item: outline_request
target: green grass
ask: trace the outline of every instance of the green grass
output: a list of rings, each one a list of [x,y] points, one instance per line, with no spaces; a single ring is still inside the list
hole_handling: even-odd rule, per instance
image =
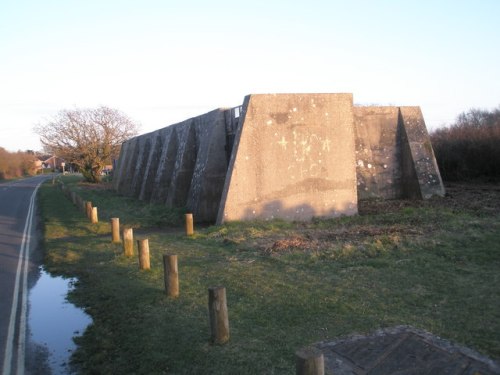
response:
[[[111,244],[108,223],[91,225],[54,185],[46,184],[40,190],[40,201],[45,229],[46,266],[51,272],[78,277],[77,287],[70,295],[71,301],[84,308],[93,317],[93,323],[77,341],[80,346],[72,361],[84,374],[294,374],[294,351],[311,343],[354,333],[366,333],[382,327],[406,324],[427,330],[496,358],[500,356],[500,216],[498,210],[480,211],[448,207],[446,200],[332,220],[315,220],[311,223],[289,223],[284,221],[237,223],[197,230],[195,237],[186,238],[181,231],[147,229],[155,219],[137,220],[133,223],[141,234],[149,238],[152,270],[139,271],[136,257],[124,258],[120,245]],[[224,347],[209,344],[208,307],[208,286],[224,285],[227,292],[231,339]],[[147,204],[114,195],[109,191],[90,189],[73,181],[67,184],[101,205],[100,212],[118,212],[133,221],[132,213],[120,207],[133,207],[132,212],[150,212]],[[161,258],[164,253],[179,254],[180,298],[172,299],[165,297]]]
[[[72,191],[75,191],[83,200],[92,202],[93,206],[98,207],[99,217],[103,220],[108,220],[112,217],[119,217],[122,223],[126,223],[133,228],[165,227],[179,225],[181,221],[185,209],[174,209],[166,210],[162,205],[152,204],[146,204],[135,199],[117,195],[112,189],[111,183],[107,181],[109,177],[107,176],[103,178],[103,183],[99,184],[94,184],[83,182],[81,175],[66,175],[58,178]]]

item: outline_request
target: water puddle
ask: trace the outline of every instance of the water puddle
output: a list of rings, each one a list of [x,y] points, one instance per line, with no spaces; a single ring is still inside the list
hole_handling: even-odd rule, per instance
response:
[[[29,293],[29,313],[28,322],[30,333],[30,340],[34,345],[43,347],[48,354],[48,364],[52,374],[69,374],[67,365],[72,352],[76,347],[72,338],[81,335],[85,329],[91,322],[91,318],[84,312],[66,300],[67,295],[76,279],[64,279],[60,277],[53,277],[41,268],[40,277]]]

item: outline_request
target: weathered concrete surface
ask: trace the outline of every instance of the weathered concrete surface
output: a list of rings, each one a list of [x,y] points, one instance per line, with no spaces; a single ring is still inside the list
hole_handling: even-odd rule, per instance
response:
[[[428,374],[443,375],[489,375],[500,374],[500,364],[467,348],[457,345],[426,332],[409,326],[399,326],[378,331],[368,336],[358,335],[331,341],[326,341],[312,345],[322,351],[325,359],[325,374],[336,375],[422,375]]]
[[[289,220],[308,220],[314,216],[329,217],[356,214],[358,199],[381,198],[385,199],[402,198],[426,199],[433,195],[444,195],[444,190],[422,115],[418,107],[353,107],[351,94],[276,94],[272,95],[248,95],[242,106],[229,109],[218,109],[150,133],[133,138],[124,143],[115,169],[113,185],[119,193],[170,207],[185,207],[193,214],[196,221],[221,223],[227,220],[241,220],[283,218]]]
[[[186,207],[200,221],[215,221],[227,170],[227,157],[225,149],[226,136],[225,125],[228,110],[219,109],[160,130],[133,138],[123,144],[113,182],[115,190],[124,195],[137,197],[142,200],[160,203],[170,207]]]
[[[226,177],[227,167],[227,157],[225,148],[226,144],[226,114],[231,112],[231,110],[217,110],[209,113],[204,116],[196,118],[194,124],[196,136],[197,151],[195,167],[194,168],[186,205],[193,214],[197,221],[206,222],[213,221],[217,214],[221,198],[222,191]]]
[[[403,169],[412,175],[408,176],[408,180],[412,181],[412,185],[407,187],[405,197],[420,199],[427,199],[435,195],[444,196],[445,192],[444,187],[429,137],[421,111],[419,107],[399,107],[400,113],[400,118],[399,122],[404,130],[404,148],[402,157]]]
[[[356,159],[358,194],[359,199],[377,198],[390,199],[402,198],[403,191],[402,187],[401,142],[401,130],[398,126],[399,116],[399,107],[361,107],[355,106],[354,111],[354,118],[356,137]]]
[[[356,136],[357,179],[359,199],[379,198],[388,199],[408,198],[421,199],[427,199],[434,195],[444,196],[444,188],[423,118],[419,107],[398,107],[370,106],[368,107],[354,107],[354,119]]]
[[[352,118],[352,94],[312,94],[282,95],[251,95],[246,98],[243,107],[242,122],[237,132],[228,171],[217,222],[221,223],[227,220],[241,220],[281,218],[289,220],[307,220],[315,216],[330,217],[357,214],[356,175],[354,153],[354,132]]]

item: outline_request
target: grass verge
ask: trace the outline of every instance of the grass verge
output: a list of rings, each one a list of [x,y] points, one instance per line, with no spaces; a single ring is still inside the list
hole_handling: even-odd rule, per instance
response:
[[[361,208],[361,215],[331,220],[315,220],[311,223],[263,222],[235,223],[197,230],[195,236],[188,238],[164,224],[162,231],[148,227],[159,218],[135,220],[134,225],[142,235],[149,238],[152,270],[138,271],[137,257],[125,258],[120,245],[111,244],[108,223],[90,224],[54,185],[45,184],[40,191],[40,202],[45,230],[46,265],[49,271],[66,276],[76,276],[79,281],[70,296],[71,301],[85,309],[93,317],[93,323],[77,341],[80,346],[72,358],[80,373],[165,374],[294,374],[294,351],[311,343],[353,333],[367,333],[381,327],[409,324],[470,347],[492,357],[500,358],[500,223],[500,192],[494,186],[485,191],[478,189],[483,205],[460,204],[461,194],[428,202],[367,202]],[[224,347],[209,344],[208,307],[208,286],[224,285],[227,291],[231,338]],[[133,215],[125,212],[150,212],[146,204],[113,195],[108,191],[91,189],[72,180],[73,188],[99,202],[100,212],[119,213],[133,222]],[[176,299],[165,298],[161,257],[164,253],[179,254],[180,297]],[[178,218],[178,213],[164,212],[158,216]]]

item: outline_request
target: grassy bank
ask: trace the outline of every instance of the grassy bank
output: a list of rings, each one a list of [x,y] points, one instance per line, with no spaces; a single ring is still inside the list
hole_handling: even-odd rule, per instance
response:
[[[294,374],[294,351],[311,343],[353,333],[367,333],[381,327],[408,324],[427,330],[496,358],[500,356],[500,188],[491,185],[481,188],[451,187],[452,196],[427,202],[368,202],[360,206],[360,216],[303,223],[270,222],[236,223],[198,230],[195,236],[187,238],[175,226],[180,214],[112,195],[107,189],[96,189],[67,180],[84,198],[97,202],[101,217],[119,216],[122,224],[132,224],[139,236],[149,238],[152,270],[139,272],[136,257],[124,258],[120,245],[111,244],[108,222],[91,225],[54,185],[46,184],[40,189],[40,202],[45,228],[46,265],[49,271],[78,278],[79,282],[69,298],[92,316],[94,323],[78,341],[80,347],[73,359],[82,373],[165,374]],[[209,343],[207,287],[223,284],[227,290],[231,338],[225,346],[214,346]],[[180,297],[174,300],[164,297],[162,258],[163,253],[179,254]]]

